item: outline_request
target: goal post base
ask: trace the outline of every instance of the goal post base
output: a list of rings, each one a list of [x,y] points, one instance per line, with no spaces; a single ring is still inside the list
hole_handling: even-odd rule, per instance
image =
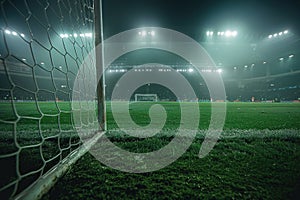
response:
[[[55,167],[50,170],[45,174],[41,177],[32,185],[16,196],[14,199],[23,200],[37,200],[42,198],[55,184],[59,179],[61,177],[67,172],[71,165],[73,165],[80,158],[86,153],[90,150],[90,149],[98,140],[100,138],[105,134],[105,131],[100,131],[102,132],[97,132],[90,140],[86,142],[82,145],[72,152]]]

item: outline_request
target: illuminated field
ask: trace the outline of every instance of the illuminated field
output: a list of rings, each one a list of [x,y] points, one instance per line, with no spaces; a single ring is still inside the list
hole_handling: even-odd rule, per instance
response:
[[[199,159],[198,154],[210,120],[211,103],[199,103],[201,117],[197,136],[190,148],[182,157],[171,165],[161,170],[145,174],[132,174],[120,172],[109,168],[101,164],[89,154],[80,159],[72,168],[57,184],[44,199],[60,199],[103,198],[159,198],[163,197],[174,198],[224,198],[228,197],[245,198],[273,198],[277,197],[288,198],[297,186],[300,175],[300,127],[300,104],[294,103],[227,103],[227,115],[223,133],[217,144],[207,157]],[[1,103],[1,123],[0,139],[1,155],[12,155],[1,160],[2,171],[0,184],[2,186],[18,179],[16,171],[16,159],[18,160],[20,175],[34,172],[20,180],[18,191],[20,191],[61,160],[80,144],[79,138],[72,124],[71,106],[69,102],[38,102],[38,108],[34,102],[19,102],[15,104],[18,115],[14,114],[12,105],[8,103]],[[108,136],[116,145],[132,152],[148,152],[157,150],[170,142],[180,124],[180,104],[175,102],[160,102],[164,107],[167,113],[167,121],[162,131],[156,136],[145,139],[138,139],[127,135],[119,131],[117,125],[113,119],[109,102],[107,107]],[[150,121],[148,113],[150,106],[154,104],[150,102],[138,102],[130,104],[130,112],[132,119],[138,124],[145,127]],[[2,196],[10,195],[12,188],[3,191]],[[13,152],[20,152],[17,158]],[[14,123],[17,127],[14,133]]]
[[[89,154],[82,157],[72,168],[43,199],[100,199],[159,199],[163,198],[170,199],[182,198],[189,199],[224,199],[228,198],[249,199],[285,199],[292,198],[299,184],[300,174],[300,120],[300,104],[278,103],[227,103],[227,117],[224,132],[214,149],[204,159],[199,159],[198,155],[204,135],[209,123],[210,113],[210,103],[200,103],[201,120],[197,137],[187,152],[179,159],[168,167],[155,172],[140,174],[125,173],[111,169],[102,164]],[[125,135],[119,131],[113,119],[109,103],[107,107],[107,120],[110,131],[106,132],[109,137],[116,145],[133,152],[149,152],[161,148],[170,141],[179,125],[180,115],[178,103],[162,102],[168,114],[168,119],[163,131],[155,137],[144,139],[138,139]],[[148,109],[153,103],[131,103],[130,108],[131,116],[135,122],[141,125],[149,124]]]

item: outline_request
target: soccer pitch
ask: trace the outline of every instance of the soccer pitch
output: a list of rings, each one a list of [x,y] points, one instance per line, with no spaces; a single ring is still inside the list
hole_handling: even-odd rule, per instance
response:
[[[200,113],[199,129],[195,139],[186,153],[176,161],[167,167],[157,171],[143,174],[134,174],[117,171],[102,164],[87,152],[57,183],[43,199],[151,199],[203,199],[222,199],[227,198],[250,199],[287,199],[296,196],[295,189],[299,188],[300,172],[300,108],[300,104],[296,103],[227,103],[227,111],[224,129],[218,142],[212,151],[206,157],[199,159],[198,154],[210,121],[211,103],[199,103]],[[20,146],[33,145],[38,145],[20,152],[19,158],[20,164],[19,169],[22,174],[44,168],[45,172],[57,163],[80,144],[79,138],[72,124],[71,107],[69,102],[58,102],[57,106],[50,102],[38,102],[40,109],[45,116],[41,116],[34,103],[28,102],[19,102],[15,104],[18,115],[26,114],[27,119],[20,120],[17,124],[17,140]],[[128,151],[141,153],[154,151],[160,149],[172,140],[180,124],[181,113],[179,102],[135,102],[130,104],[130,115],[137,124],[144,126],[150,123],[149,109],[153,104],[158,103],[164,107],[167,113],[167,120],[161,132],[155,136],[149,138],[141,139],[129,136],[120,131],[113,117],[110,104],[107,102],[107,135],[114,144]],[[1,154],[8,154],[15,151],[14,141],[11,124],[1,122]],[[2,184],[15,179],[15,167],[11,159],[2,163]],[[15,120],[10,104],[2,103],[1,118],[11,122]],[[19,191],[33,181],[25,180],[20,183]],[[40,158],[41,152],[45,160],[51,159],[44,167]],[[46,139],[40,149],[41,139],[38,129]],[[37,178],[33,173],[32,179]]]
[[[199,103],[201,117],[198,135],[189,149],[182,157],[166,168],[151,173],[135,174],[121,172],[110,168],[102,164],[88,153],[80,159],[43,199],[127,199],[224,199],[228,198],[249,199],[286,199],[295,197],[296,188],[299,188],[300,170],[300,120],[300,104],[282,103],[227,103],[227,116],[224,131],[214,149],[204,159],[199,159],[198,155],[204,136],[204,130],[208,128],[211,108],[210,103]],[[109,130],[107,134],[116,145],[132,152],[149,152],[161,148],[171,140],[180,123],[180,110],[179,103],[173,102],[161,102],[168,114],[166,125],[158,135],[147,139],[139,139],[124,135],[118,130],[110,109],[110,104],[107,105],[107,121]],[[141,126],[147,125],[150,121],[148,110],[153,103],[138,103],[130,103],[130,114],[134,121]]]

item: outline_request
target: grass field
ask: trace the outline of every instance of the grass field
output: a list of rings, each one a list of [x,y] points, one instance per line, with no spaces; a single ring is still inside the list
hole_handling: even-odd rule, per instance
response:
[[[134,174],[117,171],[102,164],[88,153],[79,160],[58,182],[55,186],[43,199],[292,199],[297,197],[296,189],[300,187],[300,104],[282,103],[228,103],[226,121],[222,135],[216,146],[205,158],[199,159],[198,155],[205,132],[208,127],[210,118],[210,103],[199,103],[201,118],[197,137],[186,153],[179,159],[167,167],[158,171],[141,174]],[[116,145],[133,152],[149,152],[161,148],[171,140],[180,124],[180,108],[178,103],[172,102],[161,102],[167,112],[167,121],[162,131],[156,136],[144,139],[139,139],[126,135],[118,130],[118,126],[113,119],[109,103],[107,107],[107,121],[109,130],[107,135]],[[69,104],[61,102],[59,112],[55,108],[49,109],[47,104],[43,105],[45,110],[52,113],[41,123],[48,134],[64,128],[56,128],[55,117],[61,115],[60,121],[68,130],[70,121]],[[147,125],[150,121],[148,110],[152,103],[131,103],[130,108],[130,115],[136,123],[142,126]],[[29,115],[39,117],[39,112],[34,109],[31,104],[21,106],[17,109]],[[11,112],[9,107],[5,106],[7,110],[0,113],[1,119],[13,120],[15,116],[6,114]],[[36,126],[29,122],[24,122],[24,131],[32,129]],[[5,147],[6,143],[1,141],[1,155]],[[7,124],[1,123],[1,129],[8,130]],[[49,154],[51,145],[44,152]],[[66,143],[70,145],[70,134]],[[50,144],[57,145],[57,139]],[[56,136],[61,137],[64,130]]]

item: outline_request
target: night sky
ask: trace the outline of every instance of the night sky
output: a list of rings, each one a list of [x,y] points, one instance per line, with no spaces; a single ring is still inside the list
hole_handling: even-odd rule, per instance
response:
[[[207,29],[241,29],[245,32],[252,34],[267,34],[279,31],[284,29],[288,29],[297,32],[300,30],[300,13],[299,15],[300,2],[289,0],[284,1],[270,0],[255,0],[251,1],[237,0],[183,0],[103,0],[104,20],[104,36],[108,37],[120,32],[133,28],[152,26],[164,27],[177,30],[197,39],[197,35],[205,33]]]

